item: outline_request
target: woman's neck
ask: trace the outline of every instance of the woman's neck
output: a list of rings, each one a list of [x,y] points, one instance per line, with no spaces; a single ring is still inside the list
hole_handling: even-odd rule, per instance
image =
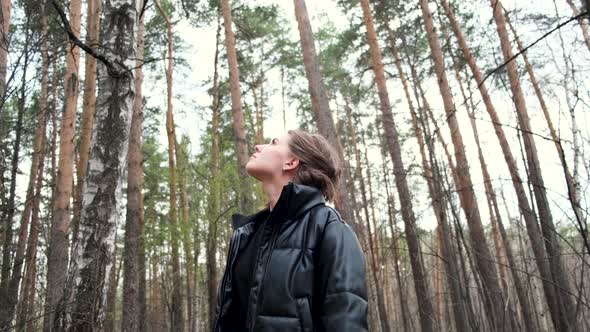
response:
[[[268,198],[269,209],[272,210],[275,206],[277,202],[280,197],[283,187],[289,182],[289,179],[282,179],[277,181],[267,182],[262,183],[263,190],[266,194]]]

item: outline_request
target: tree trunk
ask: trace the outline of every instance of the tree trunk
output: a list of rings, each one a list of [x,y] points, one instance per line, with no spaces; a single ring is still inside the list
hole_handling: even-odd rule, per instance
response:
[[[75,123],[79,81],[78,70],[80,56],[78,47],[71,44],[66,47],[66,70],[64,80],[64,89],[65,99],[60,132],[59,165],[53,202],[52,219],[48,249],[48,263],[45,306],[44,323],[43,330],[47,332],[60,329],[60,325],[56,320],[56,311],[60,310],[57,303],[63,298],[64,288],[68,273],[68,250],[69,244],[68,239],[70,219],[70,199],[72,195]],[[71,0],[70,5],[70,26],[75,35],[79,38],[81,21],[81,0]]]
[[[8,58],[9,36],[9,32],[11,9],[11,0],[2,0],[0,5],[2,11],[0,17],[1,21],[0,23],[0,27],[3,31],[0,31],[0,115],[2,112],[6,96],[6,86],[7,62]]]
[[[51,220],[53,220],[53,206],[56,188],[57,188],[57,126],[57,87],[58,77],[57,62],[55,59],[52,63],[53,71],[52,77],[51,92],[52,99],[51,106],[52,113],[51,114],[52,125],[51,150],[51,196],[52,198],[49,211],[49,215],[51,216]]]
[[[135,331],[140,330],[141,320],[140,314],[142,303],[139,296],[142,291],[139,284],[140,272],[139,266],[140,252],[139,246],[143,236],[140,225],[143,214],[141,203],[142,195],[141,191],[142,163],[143,158],[141,137],[142,123],[142,93],[143,73],[142,69],[144,40],[143,35],[144,29],[142,16],[138,22],[137,41],[137,56],[135,74],[135,92],[132,117],[129,137],[127,191],[127,211],[125,227],[125,245],[123,255],[124,264],[123,299],[121,327],[121,331]]]
[[[376,222],[377,222],[375,211],[375,204],[373,196],[372,182],[371,167],[368,157],[368,147],[365,140],[365,132],[361,130],[361,142],[364,148],[364,163],[365,161],[367,175],[366,176],[366,181],[368,189],[368,196],[367,202],[371,209],[371,219],[373,230],[375,231],[374,235],[376,260],[378,268],[383,265],[382,245],[378,229]],[[380,268],[377,270],[379,280],[383,281],[382,278],[382,269]]]
[[[294,0],[295,14],[298,23],[303,61],[308,82],[308,88],[312,105],[312,109],[319,133],[327,139],[336,151],[343,164],[345,163],[342,147],[338,138],[329,106],[325,87],[322,79],[319,62],[315,48],[313,34],[306,7],[304,0]],[[347,167],[343,167],[343,178],[339,181],[337,191],[336,206],[344,220],[354,225],[354,213],[350,204],[351,200],[350,195],[346,184],[351,178]]]
[[[490,97],[481,72],[475,61],[475,59],[467,45],[457,22],[446,0],[440,1],[451,24],[451,28],[456,36],[460,48],[466,61],[470,68],[483,100],[486,110],[490,117],[505,160],[508,167],[517,198],[519,207],[526,224],[527,230],[535,256],[541,277],[546,298],[550,308],[551,312],[557,312],[555,296],[555,290],[552,284],[552,279],[544,248],[542,235],[537,224],[535,212],[531,209],[522,180],[519,174],[516,161],[511,151],[509,143]]]
[[[245,167],[248,161],[248,147],[245,133],[241,99],[241,94],[239,82],[239,72],[237,60],[237,54],[235,49],[234,36],[232,30],[232,15],[229,0],[221,0],[221,10],[224,21],[226,50],[228,60],[230,89],[233,121],[232,123],[238,167],[238,174],[240,181],[244,181],[240,194],[240,210],[245,213],[253,209],[253,204],[247,184],[247,173]]]
[[[371,219],[368,208],[369,208],[369,203],[367,197],[367,192],[362,173],[362,168],[360,156],[360,152],[357,146],[355,129],[352,123],[352,116],[350,107],[346,107],[347,114],[346,114],[349,132],[351,137],[352,145],[354,152],[356,164],[356,176],[360,184],[364,215],[368,233],[367,236],[369,241],[370,261],[372,271],[371,275],[376,288],[380,285],[378,276],[380,275],[380,263],[376,251],[380,249],[376,247],[372,230]],[[382,332],[391,331],[388,320],[388,316],[386,311],[385,302],[383,296],[383,292],[376,290],[376,295],[381,327]],[[376,231],[375,227],[372,228]]]
[[[39,225],[39,220],[41,193],[43,183],[46,146],[46,133],[48,109],[48,83],[49,61],[47,39],[43,37],[41,48],[42,57],[41,90],[39,100],[39,119],[34,146],[35,146],[35,151],[33,156],[34,160],[32,164],[36,164],[36,169],[31,168],[31,174],[35,173],[34,185],[32,195],[29,199],[32,200],[31,204],[32,214],[25,261],[25,268],[24,285],[17,315],[17,329],[23,330],[26,324],[28,331],[33,331],[33,319],[29,316],[34,307],[36,273],[37,269],[36,263]],[[42,36],[47,36],[48,29],[47,20],[47,16],[41,14]],[[45,13],[47,7],[44,7],[43,12]]]
[[[428,4],[428,0],[420,0],[420,6],[422,10],[422,15],[425,23],[427,36],[431,51],[440,91],[442,97],[453,144],[457,166],[456,185],[462,207],[468,223],[472,248],[475,252],[477,268],[484,286],[484,300],[488,314],[488,321],[493,329],[507,328],[507,320],[503,320],[504,315],[504,301],[498,279],[497,271],[493,263],[494,261],[487,245],[476,197],[473,188],[462,136],[455,113],[455,107],[446,75],[442,51],[435,31],[432,17]]]
[[[440,238],[439,242],[442,256],[446,263],[446,270],[449,275],[458,275],[458,268],[456,262],[456,254],[452,246],[446,211],[446,204],[444,196],[441,191],[436,191],[435,181],[442,181],[439,174],[433,175],[432,169],[427,158],[426,151],[427,144],[425,144],[422,130],[418,123],[418,119],[409,91],[407,80],[402,68],[401,63],[393,34],[393,32],[387,27],[389,34],[394,61],[399,75],[411,115],[413,129],[419,145],[424,175],[428,184],[429,194],[440,231]],[[464,331],[469,329],[467,313],[461,300],[460,290],[460,286],[456,278],[446,278],[452,299],[454,318],[457,329]],[[429,143],[428,148],[430,153],[435,154],[433,145]]]
[[[445,257],[442,251],[442,230],[439,225],[436,229],[432,237],[434,237],[432,246],[435,248],[434,265],[433,263],[434,274],[433,280],[434,288],[434,295],[436,304],[436,308],[437,320],[442,331],[448,330],[447,326],[446,328],[447,322],[444,316],[445,302],[443,298],[443,293],[442,278],[443,280],[441,262]]]
[[[400,260],[399,247],[399,236],[395,214],[395,203],[393,194],[389,190],[388,170],[386,166],[386,154],[385,149],[382,149],[384,183],[387,197],[388,215],[388,223],[392,238],[391,248],[394,272],[394,276],[398,286],[400,310],[402,323],[402,331],[407,331],[411,330],[411,326],[410,321],[407,301],[399,265]],[[381,143],[383,146],[383,141]]]
[[[144,331],[148,330],[148,323],[147,292],[147,285],[146,276],[147,272],[146,263],[146,238],[144,212],[144,196],[141,192],[140,197],[140,210],[141,212],[139,220],[139,234],[140,234],[138,246],[138,274],[139,282],[138,280],[139,314],[139,331]],[[140,188],[143,188],[143,174],[140,174]]]
[[[527,331],[537,331],[538,329],[533,319],[534,317],[531,311],[533,307],[530,303],[528,296],[524,288],[515,263],[510,242],[504,228],[501,215],[498,206],[495,192],[493,188],[491,179],[479,140],[479,136],[475,119],[475,108],[471,107],[470,120],[476,142],[480,164],[481,166],[486,194],[489,204],[494,241],[496,244],[500,270],[501,272],[505,269],[501,268],[507,265],[510,269],[519,301],[521,312],[525,327]],[[501,275],[506,294],[508,290],[507,282],[508,278],[503,271]],[[506,253],[506,257],[501,253],[502,247]],[[508,264],[503,263],[506,259]]]
[[[119,263],[119,268],[117,268],[117,264],[116,247],[115,248],[113,266],[108,277],[109,279],[109,286],[106,297],[105,318],[104,331],[115,331],[116,312],[116,301],[118,278],[118,271],[121,267],[121,263]],[[114,243],[116,243],[116,234]]]
[[[386,85],[381,54],[378,44],[368,0],[360,0],[370,49],[372,66],[375,74],[380,104],[380,108],[383,115],[383,125],[388,149],[394,164],[394,174],[399,195],[403,220],[404,220],[406,237],[413,274],[422,331],[427,332],[435,330],[436,323],[434,310],[423,265],[420,259],[421,254],[416,227],[416,221],[413,209],[411,197],[406,177],[406,173],[401,156],[401,148],[396,127],[394,121]]]
[[[186,289],[187,315],[188,331],[194,331],[194,305],[193,264],[193,258],[191,250],[192,244],[189,233],[191,227],[189,221],[189,205],[187,189],[187,183],[186,179],[188,175],[187,172],[190,166],[188,158],[187,143],[189,142],[181,142],[182,145],[176,144],[176,159],[178,163],[179,175],[180,198],[181,220],[181,227],[186,270]]]
[[[158,272],[158,260],[157,249],[153,247],[153,251],[151,257],[151,266],[152,264],[151,273],[151,307],[150,320],[151,324],[150,329],[152,331],[159,331],[163,329],[162,316],[162,311],[160,305],[160,294]]]
[[[586,23],[583,17],[580,17],[578,20],[582,33],[585,45],[589,50],[590,52],[590,37]],[[580,14],[579,10],[573,2],[572,0],[566,0],[567,4],[569,5],[573,12],[574,16],[576,16]]]
[[[93,118],[96,106],[96,60],[93,56],[86,54],[85,57],[84,86],[83,103],[81,121],[79,155],[77,166],[76,194],[74,196],[74,212],[72,222],[73,243],[76,241],[81,205],[83,184],[87,169],[90,141],[93,123]],[[99,37],[100,9],[101,5],[99,0],[88,0],[87,5],[87,19],[86,24],[87,28],[86,45],[94,48],[98,47]]]
[[[23,133],[23,122],[26,109],[26,97],[27,71],[29,63],[29,39],[31,35],[29,28],[30,19],[27,17],[25,25],[25,34],[24,63],[18,107],[14,146],[12,153],[9,195],[7,204],[0,220],[4,229],[4,240],[2,248],[2,265],[0,285],[0,326],[11,326],[13,320],[18,297],[19,284],[22,274],[22,268],[24,256],[24,247],[27,240],[28,223],[30,218],[31,207],[30,203],[34,188],[35,174],[38,161],[38,150],[34,151],[31,169],[31,175],[27,192],[25,207],[20,228],[16,251],[14,255],[14,260],[11,276],[10,272],[13,238],[13,221],[16,208],[15,204],[17,175],[20,155],[21,141]],[[40,141],[40,133],[37,129],[35,137],[34,149],[38,149]],[[43,114],[39,114],[40,119]]]
[[[552,140],[554,141],[557,152],[560,159],[566,181],[570,201],[577,220],[582,221],[584,220],[583,213],[580,203],[579,186],[575,179],[575,173],[573,177],[565,161],[565,154],[562,147],[560,139],[553,125],[553,123],[549,114],[548,108],[535,75],[532,67],[525,52],[523,52],[523,46],[517,33],[511,23],[507,11],[505,13],[506,22],[514,36],[519,52],[521,52],[523,60],[525,64],[525,68],[529,77],[542,110],[550,132]],[[574,130],[574,143],[575,141],[576,134]],[[575,122],[574,118],[571,119]],[[566,1],[571,2],[571,0]]]
[[[252,88],[254,99],[256,114],[256,140],[257,144],[264,144],[264,115],[263,111],[264,105],[264,88],[263,90],[264,82],[264,72],[262,66],[264,65],[260,62],[260,75],[258,80],[258,84],[260,89],[260,94],[259,98],[255,87]],[[264,51],[262,51],[261,57],[265,56],[264,55]]]
[[[141,130],[139,130],[139,134],[134,131],[137,126],[136,121],[141,125],[143,121],[143,115],[142,111],[143,101],[143,69],[139,65],[143,63],[144,55],[144,15],[139,18],[137,34],[137,56],[136,82],[136,92],[134,102],[134,116],[137,115],[137,119],[132,118],[132,124],[130,136],[138,138],[139,148],[138,154],[136,157],[139,163],[138,168],[138,184],[139,188],[138,193],[139,202],[138,227],[138,263],[137,267],[138,279],[138,290],[139,310],[138,314],[139,326],[139,331],[146,331],[148,326],[147,304],[146,293],[146,245],[144,209],[144,197],[141,189],[143,188],[143,174],[142,170],[143,156],[143,152],[141,138]]]
[[[110,281],[109,276],[115,260],[115,237],[122,194],[122,183],[128,150],[129,134],[135,95],[135,80],[133,70],[127,70],[135,66],[137,17],[137,4],[134,0],[120,1],[106,0],[104,4],[104,20],[102,21],[105,56],[113,61],[110,70],[101,62],[98,67],[99,79],[98,86],[99,90],[93,128],[87,173],[84,183],[82,205],[78,239],[73,248],[68,281],[68,290],[64,299],[64,303],[73,303],[68,309],[67,321],[73,329],[86,330],[98,330],[102,328],[105,316],[105,308]]]
[[[220,212],[219,183],[219,116],[219,79],[218,75],[219,55],[219,46],[221,38],[221,27],[220,16],[218,12],[217,21],[216,45],[214,63],[213,90],[212,119],[211,133],[212,139],[210,166],[211,173],[210,176],[211,182],[208,195],[208,229],[206,243],[207,271],[208,316],[209,330],[213,328],[215,317],[215,309],[217,301],[217,284],[218,280],[217,273],[216,259],[215,255],[217,250],[217,217]]]
[[[172,95],[173,53],[173,39],[172,26],[167,15],[162,8],[159,0],[156,0],[155,3],[161,16],[163,17],[167,28],[167,61],[166,70],[167,92],[167,102],[166,125],[168,145],[168,167],[169,199],[169,215],[171,247],[172,273],[172,302],[170,307],[171,319],[171,331],[183,331],[183,317],[181,291],[180,289],[182,284],[179,257],[179,236],[177,219],[176,176],[175,148],[176,142],[175,127],[173,115]]]
[[[506,27],[505,17],[502,12],[501,4],[496,0],[490,0],[504,58],[507,62],[507,71],[514,102],[525,148],[526,160],[529,170],[529,176],[533,187],[539,213],[541,228],[548,257],[555,295],[555,303],[550,303],[550,310],[554,325],[559,330],[576,329],[575,315],[576,311],[572,299],[568,280],[562,263],[560,246],[549,205],[544,182],[542,175],[535,142],[532,133],[524,95],[520,87],[518,69],[514,61],[508,61],[513,55]]]

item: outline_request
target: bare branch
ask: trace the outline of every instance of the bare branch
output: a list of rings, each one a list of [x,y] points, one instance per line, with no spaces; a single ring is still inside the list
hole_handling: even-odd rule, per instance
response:
[[[484,84],[488,78],[503,68],[509,63],[526,52],[532,47],[556,31],[573,21],[575,21],[585,16],[590,17],[590,9],[585,9],[587,10],[577,15],[572,17],[565,21],[559,24],[554,28],[550,30],[541,36],[533,42],[514,55],[506,61],[494,69],[485,76],[483,80],[478,86],[478,88]]]

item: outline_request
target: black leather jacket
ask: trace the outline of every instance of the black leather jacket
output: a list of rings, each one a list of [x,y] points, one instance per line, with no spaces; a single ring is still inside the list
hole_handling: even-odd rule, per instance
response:
[[[342,221],[338,213],[327,205],[320,191],[311,187],[290,183],[283,188],[280,198],[265,225],[258,250],[249,295],[246,330],[259,332],[322,331],[367,331],[367,319],[368,307],[363,254],[357,238],[351,228]],[[252,233],[256,214],[249,216],[233,215],[232,220],[233,234],[231,239],[225,271],[219,288],[217,310],[213,332],[230,332],[232,300],[232,269],[237,254]]]

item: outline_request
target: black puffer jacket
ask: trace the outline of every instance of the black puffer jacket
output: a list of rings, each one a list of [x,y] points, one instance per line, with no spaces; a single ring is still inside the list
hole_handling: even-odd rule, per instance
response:
[[[367,331],[367,296],[365,280],[364,258],[357,238],[350,227],[343,222],[335,210],[327,206],[320,191],[311,187],[290,183],[283,188],[280,197],[264,227],[257,255],[249,296],[246,330],[260,332],[322,331],[353,332]],[[231,332],[232,306],[232,269],[236,256],[252,234],[256,214],[249,216],[233,215],[232,220],[233,231],[224,275],[220,286],[214,332]]]

